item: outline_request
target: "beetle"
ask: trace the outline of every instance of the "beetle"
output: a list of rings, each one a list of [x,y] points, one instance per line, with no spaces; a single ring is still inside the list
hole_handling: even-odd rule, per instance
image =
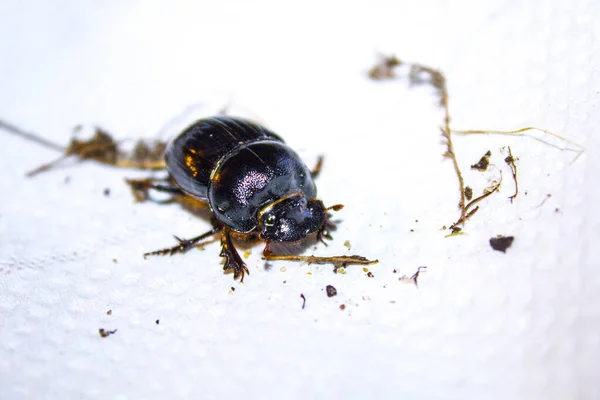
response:
[[[184,253],[212,235],[221,234],[221,256],[225,258],[224,270],[232,270],[235,278],[242,280],[249,271],[233,244],[232,237],[245,239],[256,238],[266,242],[262,258],[269,260],[306,261],[310,263],[330,263],[336,265],[378,263],[357,255],[326,257],[290,255],[274,255],[268,244],[299,242],[312,235],[325,244],[324,239],[332,239],[329,230],[334,227],[329,218],[329,211],[339,211],[343,206],[339,204],[327,208],[317,197],[317,190],[314,178],[319,174],[322,164],[322,156],[313,170],[309,169],[281,137],[259,124],[239,117],[220,115],[196,121],[165,145],[160,141],[149,147],[138,141],[132,156],[119,151],[118,144],[105,132],[98,129],[94,137],[86,142],[73,139],[61,158],[74,155],[82,159],[90,159],[116,166],[151,170],[166,169],[168,178],[126,179],[137,201],[153,200],[151,191],[167,193],[170,197],[167,202],[178,202],[192,208],[205,208],[209,210],[213,227],[210,231],[189,239],[174,238],[179,242],[175,246],[145,253],[144,256]],[[44,165],[29,173],[30,176],[53,167],[56,161]],[[21,131],[21,135],[39,141],[35,136]],[[164,152],[164,160],[158,159]]]

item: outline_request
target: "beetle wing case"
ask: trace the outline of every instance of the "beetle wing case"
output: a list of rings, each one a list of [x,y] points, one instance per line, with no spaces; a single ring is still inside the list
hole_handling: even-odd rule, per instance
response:
[[[316,188],[310,171],[295,152],[287,146],[279,136],[259,125],[239,118],[221,116],[197,121],[169,144],[165,154],[168,172],[176,184],[187,194],[204,202],[208,202],[217,220],[238,233],[249,233],[257,227],[259,211],[272,203],[293,193],[299,193],[309,200],[316,198]]]
[[[165,152],[165,158],[168,172],[177,185],[189,195],[203,201],[208,201],[207,192],[211,175],[219,160],[236,148],[241,145],[261,140],[283,141],[279,136],[259,125],[239,118],[220,116],[199,120],[190,126],[170,142]]]

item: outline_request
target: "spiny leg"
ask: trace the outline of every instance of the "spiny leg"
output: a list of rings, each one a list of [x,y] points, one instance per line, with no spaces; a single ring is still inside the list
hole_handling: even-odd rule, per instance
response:
[[[148,256],[161,255],[169,255],[171,256],[176,253],[184,253],[197,245],[201,241],[209,237],[218,233],[221,231],[221,227],[215,226],[213,229],[196,237],[189,239],[181,239],[176,236],[173,237],[179,242],[178,245],[172,247],[154,251],[148,252],[144,254],[144,259]]]
[[[326,213],[325,219],[323,224],[317,232],[317,240],[324,244],[326,246],[328,246],[327,242],[323,239],[332,240],[333,238],[330,232],[331,230],[335,230],[336,226],[330,219],[331,213]],[[338,204],[333,206],[326,208],[326,211],[337,211],[341,210],[344,206],[342,204]]]
[[[155,201],[159,203],[169,203],[175,200],[173,198],[161,201],[157,201],[152,199],[149,193],[152,190],[171,194],[175,196],[185,196],[184,192],[178,187],[173,184],[167,179],[145,178],[141,179],[125,179],[126,183],[129,185],[136,202],[143,202],[149,200]]]
[[[240,282],[244,282],[243,281],[245,274],[249,274],[249,271],[233,244],[228,228],[223,228],[221,235],[221,244],[222,248],[220,256],[226,258],[225,264],[223,268],[224,271],[232,269],[234,273],[234,279],[240,278]]]

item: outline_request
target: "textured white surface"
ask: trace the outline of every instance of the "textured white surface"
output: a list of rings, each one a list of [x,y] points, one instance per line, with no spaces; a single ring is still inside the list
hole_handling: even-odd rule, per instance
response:
[[[186,237],[205,231],[209,225],[176,207],[134,203],[122,179],[143,174],[86,163],[27,179],[22,174],[57,154],[2,131],[0,218],[0,399],[33,398],[449,398],[593,399],[600,397],[600,258],[597,253],[600,194],[597,184],[600,69],[599,3],[585,1],[411,2],[393,6],[385,2],[326,5],[308,2],[297,8],[264,2],[153,3],[149,2],[2,2],[0,9],[0,117],[65,144],[75,123],[100,124],[119,137],[153,136],[169,120],[193,103],[206,102],[205,110],[217,109],[228,96],[261,118],[312,163],[319,152],[327,156],[318,184],[321,198],[328,204],[343,202],[347,207],[336,216],[342,221],[330,247],[314,250],[318,255],[348,253],[343,241],[350,240],[353,253],[380,258],[369,279],[360,267],[348,267],[346,275],[334,275],[330,267],[274,262],[269,270],[260,259],[260,247],[254,247],[248,262],[251,274],[242,285],[222,273],[217,243],[176,257],[143,260],[142,252],[172,244],[171,233]],[[586,146],[586,154],[569,166],[573,156],[528,138],[456,137],[456,150],[465,170],[489,148],[504,171],[503,190],[489,201],[467,226],[468,235],[445,239],[440,228],[456,219],[456,184],[450,162],[442,159],[439,132],[441,117],[431,90],[400,82],[380,84],[364,78],[377,50],[437,67],[447,74],[454,127],[510,129],[531,125],[547,128]],[[512,183],[498,150],[509,144],[519,160],[521,194],[511,206]],[[487,239],[497,234],[515,234],[515,244],[504,254],[491,250]],[[429,266],[418,287],[397,281],[423,264]],[[119,329],[115,335],[100,339],[97,328]],[[332,283],[339,295],[328,299],[323,290]],[[302,311],[300,293],[308,298]]]

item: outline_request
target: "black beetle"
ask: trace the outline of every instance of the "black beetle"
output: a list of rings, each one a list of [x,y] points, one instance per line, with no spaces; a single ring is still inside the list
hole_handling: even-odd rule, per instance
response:
[[[172,254],[186,251],[212,235],[221,233],[221,256],[227,258],[223,270],[233,270],[235,279],[244,277],[249,271],[233,245],[232,236],[244,238],[258,237],[267,243],[263,252],[264,259],[303,261],[312,263],[353,264],[366,264],[377,263],[360,256],[318,257],[314,256],[274,255],[269,249],[269,242],[297,242],[314,233],[323,244],[324,238],[331,239],[328,229],[334,227],[328,218],[328,211],[342,209],[342,205],[327,207],[316,196],[316,186],[313,179],[320,171],[322,158],[312,172],[279,136],[262,126],[248,120],[227,116],[217,116],[196,121],[166,145],[158,141],[152,149],[138,142],[132,155],[126,156],[107,133],[99,129],[90,141],[84,142],[74,139],[64,151],[64,157],[74,155],[82,159],[91,159],[115,166],[145,169],[166,169],[169,175],[166,179],[127,179],[138,202],[150,199],[149,192],[153,190],[170,194],[173,201],[189,206],[210,209],[213,229],[192,239],[179,239],[176,246],[147,253],[143,256]],[[31,175],[55,166],[53,162],[32,171]],[[164,161],[158,159],[164,149]],[[20,133],[31,139],[32,134]]]

